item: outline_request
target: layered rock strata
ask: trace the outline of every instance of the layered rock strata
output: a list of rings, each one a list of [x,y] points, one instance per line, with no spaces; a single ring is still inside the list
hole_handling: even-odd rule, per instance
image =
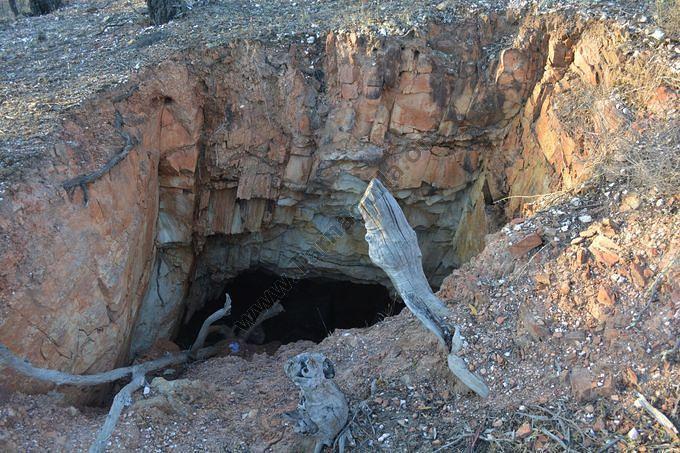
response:
[[[481,250],[486,232],[485,205],[510,194],[534,193],[577,180],[583,151],[554,114],[553,92],[570,89],[561,80],[577,80],[597,84],[618,55],[600,40],[583,38],[586,25],[562,16],[529,17],[523,23],[493,15],[458,24],[432,24],[426,31],[399,37],[368,36],[351,33],[328,33],[326,39],[280,46],[242,40],[223,47],[188,51],[175,59],[141,72],[132,82],[109,90],[69,114],[54,145],[54,159],[17,187],[0,208],[4,244],[12,244],[0,252],[0,341],[35,364],[77,373],[101,371],[127,361],[158,339],[172,337],[180,324],[211,298],[219,297],[229,279],[244,270],[258,266],[294,278],[302,275],[387,283],[387,277],[370,263],[362,225],[355,207],[369,180],[378,174],[395,195],[418,236],[426,275],[435,286],[456,267]],[[122,128],[139,142],[124,159],[84,189],[63,190],[63,180],[102,168],[124,145],[116,131]]]

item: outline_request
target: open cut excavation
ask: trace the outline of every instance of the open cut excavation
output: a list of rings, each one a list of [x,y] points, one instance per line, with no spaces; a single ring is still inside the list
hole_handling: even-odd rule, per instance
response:
[[[448,325],[450,316],[445,306],[431,291],[422,270],[421,254],[415,234],[395,200],[378,180],[374,178],[368,186],[360,204],[360,209],[365,221],[371,259],[387,273],[406,305],[416,316],[449,350],[448,365],[455,377],[465,386],[485,399],[489,394],[489,389],[479,377],[469,371],[465,363],[457,354],[462,349],[462,340],[458,327]],[[332,446],[342,430],[340,451],[344,450],[348,419],[347,403],[344,396],[335,383],[328,381],[336,375],[331,362],[319,353],[313,357],[301,354],[286,365],[286,373],[302,390],[302,402],[296,412],[286,415],[294,422],[297,432],[315,437],[314,453],[321,452],[323,446]],[[101,376],[79,376],[37,368],[17,358],[5,346],[0,346],[0,361],[26,376],[59,384],[95,385],[109,382],[131,374],[131,382],[122,388],[115,397],[105,423],[89,452],[103,451],[126,403],[130,401],[134,392],[144,386],[146,374],[161,368],[185,362],[190,359],[205,358],[218,353],[218,345],[202,348],[215,322],[232,313],[232,299],[227,293],[224,307],[205,318],[190,349],[177,355],[102,374]],[[246,341],[252,336],[254,328],[285,311],[277,300],[270,307],[262,309],[256,317],[242,326],[240,338]]]
[[[509,451],[674,450],[678,445],[678,263],[679,33],[673,1],[647,2],[497,2],[318,2],[148,2],[144,5],[74,0],[37,8],[16,1],[0,11],[0,427],[0,450],[115,451],[121,450],[296,451]]]

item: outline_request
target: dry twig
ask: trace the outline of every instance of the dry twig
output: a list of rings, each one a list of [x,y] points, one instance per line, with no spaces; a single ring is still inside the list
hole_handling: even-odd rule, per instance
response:
[[[638,398],[636,400],[634,404],[636,407],[644,409],[648,413],[662,426],[663,426],[670,435],[675,438],[678,436],[678,430],[672,422],[660,411],[650,404],[644,396],[638,392],[637,394]]]
[[[256,327],[257,327],[265,321],[274,317],[280,314],[285,311],[283,307],[280,302],[276,302],[270,307],[266,309],[261,312],[253,323],[246,331],[240,332],[238,336],[244,340],[244,341],[248,339]]]
[[[101,168],[91,173],[81,175],[65,181],[62,186],[71,196],[76,187],[80,187],[83,192],[83,199],[84,205],[87,205],[89,199],[87,185],[97,180],[107,173],[127,156],[133,147],[138,143],[137,139],[122,129],[123,125],[123,121],[120,113],[116,112],[115,127],[121,137],[125,140],[125,144],[120,152],[115,155]]]
[[[216,321],[228,315],[231,311],[231,304],[232,302],[230,297],[227,293],[225,296],[225,304],[223,308],[218,310],[207,318],[204,322],[200,330],[194,343],[190,349],[190,354],[195,355],[199,349],[202,349],[210,330],[210,326]]]

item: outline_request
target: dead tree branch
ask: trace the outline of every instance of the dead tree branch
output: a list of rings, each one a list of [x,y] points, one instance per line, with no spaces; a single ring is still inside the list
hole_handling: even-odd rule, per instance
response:
[[[678,434],[678,430],[672,422],[660,411],[653,406],[642,394],[638,392],[637,395],[638,397],[634,403],[636,407],[644,409],[650,415],[668,432],[671,437],[677,438]]]
[[[6,365],[23,374],[29,377],[59,385],[94,386],[113,382],[134,374],[135,368],[142,367],[142,372],[146,373],[188,361],[188,351],[186,351],[164,357],[138,365],[119,368],[105,372],[88,375],[76,375],[54,370],[36,367],[27,361],[23,360],[16,356],[5,346],[0,344],[0,364]]]
[[[108,440],[113,432],[122,412],[124,408],[132,403],[132,394],[144,385],[145,381],[145,375],[140,372],[134,372],[131,381],[120,390],[115,396],[104,424],[100,430],[96,439],[89,449],[89,453],[97,453],[105,451]]]
[[[378,179],[373,179],[367,188],[359,204],[359,208],[365,223],[367,232],[365,238],[369,246],[369,255],[372,261],[386,273],[409,309],[449,350],[448,365],[453,374],[464,384],[473,391],[484,398],[488,396],[489,390],[483,381],[468,369],[463,359],[457,355],[462,345],[459,329],[448,322],[451,317],[449,310],[433,293],[425,276],[422,266],[422,257],[415,232],[408,223],[404,214],[394,198]]]
[[[244,340],[247,340],[251,334],[254,330],[256,328],[265,321],[274,317],[280,314],[285,311],[282,305],[278,301],[270,307],[262,311],[258,316],[252,325],[246,330],[237,335]]]
[[[182,352],[139,364],[90,375],[76,375],[54,370],[36,367],[27,361],[16,356],[5,346],[0,343],[0,365],[5,365],[29,377],[61,385],[91,386],[109,383],[132,375],[131,381],[120,390],[114,398],[113,402],[104,424],[99,432],[96,440],[90,448],[90,453],[98,453],[105,450],[106,444],[112,433],[122,412],[123,408],[131,402],[133,393],[144,385],[146,374],[169,366],[181,364],[189,361],[207,358],[219,352],[219,348],[211,347],[202,348],[211,325],[216,321],[230,313],[231,309],[231,299],[227,294],[224,307],[214,313],[205,320],[191,349]]]
[[[107,173],[127,156],[131,150],[137,143],[138,140],[122,129],[123,125],[123,121],[120,114],[116,112],[115,126],[120,136],[125,140],[125,144],[120,152],[112,157],[104,166],[94,172],[78,176],[62,183],[62,186],[67,192],[71,196],[76,187],[80,187],[83,192],[84,205],[87,205],[89,197],[87,189],[87,185],[97,180]]]
[[[226,293],[225,300],[225,304],[223,308],[218,310],[205,320],[200,330],[194,343],[190,349],[190,354],[195,354],[198,350],[202,348],[209,333],[211,324],[227,315],[231,312],[231,306],[232,302],[230,296]]]

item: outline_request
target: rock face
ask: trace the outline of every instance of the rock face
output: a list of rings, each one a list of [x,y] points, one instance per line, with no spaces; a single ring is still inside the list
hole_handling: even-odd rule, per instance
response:
[[[362,225],[355,207],[369,180],[377,175],[391,189],[418,235],[426,275],[434,285],[481,249],[486,231],[484,204],[507,194],[532,193],[578,178],[579,147],[564,132],[549,101],[564,74],[586,80],[605,70],[609,54],[594,54],[581,39],[583,26],[572,22],[568,30],[556,26],[551,16],[515,25],[498,16],[484,16],[473,22],[432,26],[421,36],[385,37],[333,32],[311,44],[291,44],[288,48],[248,41],[235,42],[226,47],[191,51],[156,68],[149,68],[129,83],[108,92],[71,113],[56,140],[54,159],[16,188],[0,206],[1,243],[0,260],[0,342],[39,365],[78,373],[100,371],[125,362],[161,338],[171,337],[180,325],[208,300],[219,296],[229,279],[244,270],[260,266],[290,277],[311,276],[387,283],[387,277],[370,263]],[[115,128],[122,128],[140,142],[127,157],[86,188],[66,193],[60,183],[71,177],[98,170],[123,147]]]
[[[511,196],[507,210],[514,213],[526,200],[526,196],[547,193],[556,188],[572,188],[583,182],[592,172],[587,162],[598,153],[599,142],[592,139],[605,132],[615,134],[631,122],[617,107],[615,102],[597,95],[597,87],[612,87],[615,73],[625,66],[625,57],[622,50],[623,37],[614,30],[606,30],[607,24],[595,23],[585,26],[574,18],[568,18],[561,24],[556,23],[557,17],[546,20],[547,33],[538,34],[528,27],[521,39],[533,41],[546,56],[545,67],[538,81],[532,88],[530,96],[513,120],[492,165],[494,171],[489,171],[491,193],[494,198],[507,193]]]

